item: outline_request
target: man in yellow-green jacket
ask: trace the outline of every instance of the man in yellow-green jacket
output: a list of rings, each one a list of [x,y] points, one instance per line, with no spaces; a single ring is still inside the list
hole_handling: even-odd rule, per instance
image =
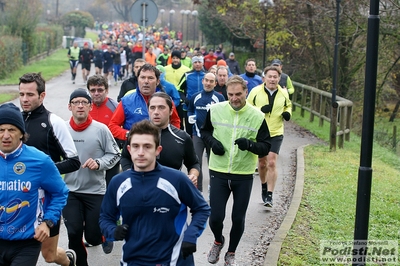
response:
[[[228,101],[211,105],[204,124],[201,130],[201,136],[211,148],[209,163],[210,175],[210,199],[211,213],[209,221],[210,228],[214,235],[214,242],[208,255],[208,262],[214,264],[218,262],[220,253],[225,243],[225,239],[222,234],[223,222],[225,217],[226,205],[231,193],[233,196],[232,225],[227,253],[225,255],[225,265],[235,265],[235,252],[244,231],[245,219],[253,182],[253,175],[257,160],[257,156],[262,157],[267,155],[270,147],[268,127],[264,118],[264,114],[246,102],[246,97],[248,92],[245,80],[239,76],[235,75],[226,82]]]
[[[265,207],[271,208],[273,204],[272,198],[277,178],[277,173],[276,164],[281,145],[283,140],[284,126],[284,120],[288,121],[291,117],[291,110],[292,104],[287,90],[282,88],[278,84],[282,72],[278,66],[269,66],[264,69],[264,83],[252,89],[247,99],[248,103],[260,109],[264,113],[267,124],[270,131],[271,139],[271,149],[268,156],[260,157],[258,168],[260,178],[262,185],[262,199]]]

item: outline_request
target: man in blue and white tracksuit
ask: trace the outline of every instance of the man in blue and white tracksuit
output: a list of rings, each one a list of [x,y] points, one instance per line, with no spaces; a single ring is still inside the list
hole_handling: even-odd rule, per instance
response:
[[[24,121],[18,107],[11,103],[7,103],[0,106],[0,225],[0,265],[5,266],[9,265],[28,266],[36,265],[40,251],[42,242],[49,238],[51,228],[59,221],[62,210],[66,203],[68,190],[57,168],[49,156],[33,147],[22,144],[26,139]],[[44,193],[51,199],[44,201]]]
[[[206,119],[207,113],[211,105],[217,103],[225,101],[224,96],[216,91],[214,89],[216,82],[216,76],[212,73],[207,73],[204,77],[202,82],[203,86],[203,90],[194,94],[191,99],[188,106],[188,112],[189,122],[194,122],[193,127],[193,143],[196,154],[199,159],[200,167],[200,173],[197,184],[200,191],[203,191],[203,186],[202,161],[204,149],[209,156],[210,152],[210,148],[201,137],[200,130],[204,123]]]

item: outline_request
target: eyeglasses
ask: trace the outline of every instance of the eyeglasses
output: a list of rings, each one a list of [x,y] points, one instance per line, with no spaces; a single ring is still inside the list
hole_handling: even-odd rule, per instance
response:
[[[91,103],[88,101],[71,101],[70,103],[75,106],[78,106],[82,104],[83,106],[87,106]]]
[[[106,90],[102,88],[96,88],[98,89],[94,88],[89,90],[91,93],[96,93],[96,90],[98,93],[102,93]]]

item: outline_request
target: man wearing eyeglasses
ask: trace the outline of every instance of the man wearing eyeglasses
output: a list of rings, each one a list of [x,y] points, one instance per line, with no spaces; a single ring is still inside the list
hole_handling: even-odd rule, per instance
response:
[[[72,113],[72,117],[68,123],[68,128],[74,141],[82,165],[80,169],[73,173],[66,174],[64,179],[69,189],[69,193],[67,203],[63,211],[64,222],[68,232],[69,243],[68,246],[76,252],[77,258],[77,265],[87,266],[87,251],[83,242],[83,234],[85,234],[85,238],[88,243],[94,246],[102,244],[103,251],[107,254],[112,251],[113,241],[108,241],[102,236],[98,222],[100,213],[101,204],[106,190],[105,171],[114,167],[120,158],[120,152],[119,148],[107,126],[93,119],[89,113],[92,108],[92,99],[89,93],[86,89],[79,88],[73,91],[70,97],[68,108]]]
[[[118,102],[108,96],[109,88],[107,79],[101,75],[92,75],[88,80],[87,84],[87,88],[92,98],[93,104],[92,109],[89,113],[93,119],[108,126],[112,116],[118,104]],[[114,167],[106,171],[106,182],[107,187],[112,177],[119,173],[120,163],[118,162]],[[115,139],[118,145],[122,148],[124,141]]]

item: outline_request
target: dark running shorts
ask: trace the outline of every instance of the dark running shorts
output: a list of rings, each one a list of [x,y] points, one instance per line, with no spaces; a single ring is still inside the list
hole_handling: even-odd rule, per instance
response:
[[[59,235],[60,228],[61,218],[60,219],[56,224],[54,224],[53,228],[50,228],[50,237],[53,237]]]
[[[85,69],[89,71],[90,71],[91,67],[91,63],[81,63],[82,70]]]
[[[112,73],[113,71],[113,65],[108,66],[110,65],[104,65],[103,72],[105,74]]]
[[[271,146],[270,151],[273,152],[277,154],[279,154],[280,148],[283,141],[283,135],[281,135],[279,136],[271,137],[270,140]]]

